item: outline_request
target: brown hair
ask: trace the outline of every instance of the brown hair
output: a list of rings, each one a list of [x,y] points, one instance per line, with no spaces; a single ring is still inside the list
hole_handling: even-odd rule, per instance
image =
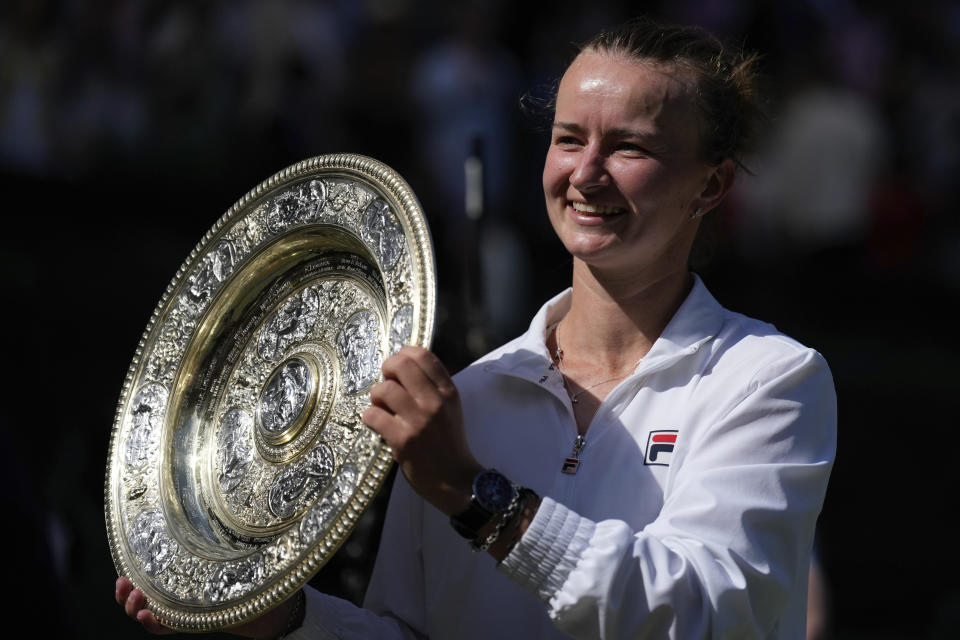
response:
[[[681,65],[697,74],[696,102],[701,115],[701,156],[705,162],[716,166],[728,157],[744,169],[743,158],[752,148],[766,117],[758,96],[757,53],[746,54],[741,49],[728,46],[700,27],[662,25],[646,18],[639,18],[600,33],[582,46],[579,50],[621,55],[641,61]]]

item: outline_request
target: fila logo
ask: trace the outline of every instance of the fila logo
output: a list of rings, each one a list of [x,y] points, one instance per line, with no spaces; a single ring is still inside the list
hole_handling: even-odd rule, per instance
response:
[[[644,462],[645,465],[656,465],[669,466],[673,456],[678,430],[656,430],[649,433],[648,440]]]

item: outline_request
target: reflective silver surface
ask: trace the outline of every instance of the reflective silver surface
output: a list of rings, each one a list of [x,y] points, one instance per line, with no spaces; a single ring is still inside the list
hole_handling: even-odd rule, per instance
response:
[[[351,154],[313,158],[281,171],[245,195],[209,231],[181,268],[152,316],[124,383],[113,429],[105,491],[108,539],[117,569],[148,596],[148,604],[164,624],[185,631],[215,630],[241,624],[276,605],[305,583],[345,539],[389,471],[390,457],[386,444],[359,421],[384,358],[406,344],[429,345],[433,329],[435,278],[432,249],[423,215],[409,187],[390,169],[371,159]]]

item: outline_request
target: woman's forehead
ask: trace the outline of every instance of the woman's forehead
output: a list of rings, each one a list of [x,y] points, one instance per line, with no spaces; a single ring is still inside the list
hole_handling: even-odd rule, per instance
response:
[[[696,82],[694,72],[682,65],[635,59],[624,55],[585,51],[574,60],[562,78],[557,98],[558,109],[575,105],[580,100],[600,100],[619,104],[629,113],[624,115],[658,118],[672,114],[685,118],[694,105]]]

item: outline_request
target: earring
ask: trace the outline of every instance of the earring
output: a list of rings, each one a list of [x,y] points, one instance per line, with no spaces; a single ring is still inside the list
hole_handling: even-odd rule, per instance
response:
[[[691,214],[690,218],[693,219],[700,217],[702,210],[702,208],[697,208],[696,211]]]

